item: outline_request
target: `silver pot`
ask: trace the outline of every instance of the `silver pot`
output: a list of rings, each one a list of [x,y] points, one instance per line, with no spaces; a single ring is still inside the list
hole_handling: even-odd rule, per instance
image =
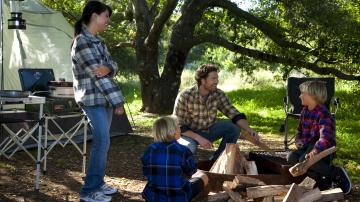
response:
[[[49,86],[50,97],[67,98],[73,98],[74,96],[74,91],[73,87],[69,87],[55,86]]]

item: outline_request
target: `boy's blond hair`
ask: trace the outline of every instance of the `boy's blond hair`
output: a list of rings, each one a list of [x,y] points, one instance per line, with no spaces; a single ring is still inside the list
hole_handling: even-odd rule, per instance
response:
[[[301,92],[306,93],[307,93],[314,98],[317,103],[322,104],[326,102],[327,98],[327,93],[326,82],[324,81],[320,81],[314,80],[312,81],[307,81],[301,84],[300,85],[299,87]]]
[[[153,127],[152,134],[156,142],[169,142],[175,139],[176,139],[175,134],[176,134],[177,126],[177,121],[176,117],[172,115],[173,116],[167,116],[161,117],[154,122]]]

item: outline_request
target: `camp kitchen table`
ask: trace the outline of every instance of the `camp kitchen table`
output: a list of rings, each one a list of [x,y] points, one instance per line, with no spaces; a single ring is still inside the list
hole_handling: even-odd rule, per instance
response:
[[[17,150],[21,149],[33,159],[36,163],[35,180],[35,189],[39,190],[41,162],[44,162],[44,174],[46,171],[47,156],[52,149],[53,149],[55,145],[59,144],[64,147],[70,142],[83,156],[83,164],[82,173],[85,174],[86,154],[87,128],[87,122],[84,116],[80,113],[75,113],[63,115],[48,115],[44,114],[44,105],[46,101],[46,97],[32,96],[20,98],[4,97],[0,97],[0,105],[24,104],[39,105],[38,118],[35,125],[28,130],[22,130],[26,134],[19,134],[11,131],[11,137],[0,143],[0,154],[10,158]],[[70,118],[73,117],[80,117],[80,120],[72,127],[66,131],[62,129],[62,128],[56,120],[61,120],[63,118]],[[24,144],[30,138],[36,142],[37,146],[37,151],[36,156],[30,153]],[[73,138],[82,127],[84,130],[83,141],[84,142],[82,150],[72,138]],[[55,134],[47,127],[50,122],[55,126],[60,133]],[[11,147],[16,146],[16,148],[9,156],[7,153]],[[11,117],[11,111],[0,111],[1,114],[8,113]],[[6,123],[1,123],[1,127],[7,128]],[[48,141],[49,136],[54,141]],[[37,137],[35,133],[36,129],[38,130]],[[42,149],[44,149],[44,153],[42,156]],[[44,127],[44,134],[42,132]]]
[[[37,127],[38,131],[37,140],[36,138],[37,148],[37,153],[35,158],[24,146],[21,139],[20,142],[16,137],[12,137],[13,141],[15,141],[18,147],[20,147],[34,160],[36,164],[35,181],[35,189],[38,190],[39,188],[40,171],[41,155],[41,150],[42,146],[41,142],[42,130],[43,125],[39,122],[42,120],[43,116],[43,106],[47,98],[43,97],[33,96],[27,96],[29,97],[20,98],[4,97],[0,97],[0,101],[1,105],[16,104],[36,104],[40,106],[39,109],[38,120],[39,120],[37,124],[33,127]],[[32,135],[30,130],[28,130],[26,135]],[[3,127],[6,123],[0,123]],[[7,146],[5,145],[0,145],[3,146]]]

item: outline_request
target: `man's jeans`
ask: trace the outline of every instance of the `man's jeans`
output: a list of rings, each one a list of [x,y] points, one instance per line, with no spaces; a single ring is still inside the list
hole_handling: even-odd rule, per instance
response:
[[[218,148],[215,152],[211,158],[211,159],[216,160],[220,155],[225,148],[227,142],[228,143],[236,143],[240,135],[240,128],[236,125],[234,124],[230,121],[219,121],[221,122],[217,122],[209,127],[208,131],[194,131],[194,132],[207,139],[211,142],[213,142],[221,138],[222,138],[222,140]],[[198,142],[191,138],[186,136],[182,135],[180,139],[178,141],[180,144],[184,145],[190,149],[193,154],[195,154],[197,148]]]
[[[80,195],[86,195],[90,193],[98,190],[104,183],[104,179],[107,159],[107,155],[110,145],[110,132],[109,134],[112,119],[113,109],[102,106],[94,106],[90,107],[84,107],[82,108],[89,122],[91,128],[92,138],[92,146],[86,175],[84,184],[80,192]]]

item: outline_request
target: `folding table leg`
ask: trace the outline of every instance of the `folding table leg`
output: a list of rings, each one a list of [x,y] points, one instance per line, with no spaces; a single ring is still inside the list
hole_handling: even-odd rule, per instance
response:
[[[41,149],[42,145],[41,141],[42,133],[42,124],[43,108],[43,104],[40,104],[39,119],[40,120],[38,134],[38,143],[37,154],[36,169],[35,186],[35,190],[38,191],[39,191],[40,176],[41,162]]]

